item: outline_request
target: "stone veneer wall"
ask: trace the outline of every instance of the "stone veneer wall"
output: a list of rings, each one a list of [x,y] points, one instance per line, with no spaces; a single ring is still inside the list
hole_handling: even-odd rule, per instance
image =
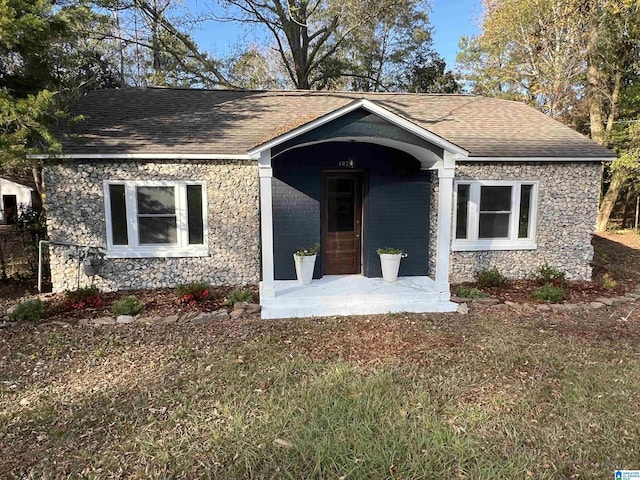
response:
[[[601,172],[601,165],[597,162],[577,163],[469,163],[456,165],[455,180],[539,180],[538,216],[536,236],[537,250],[518,250],[450,252],[450,283],[456,283],[475,280],[478,270],[495,268],[508,277],[514,279],[525,278],[546,262],[550,265],[566,272],[569,279],[590,280],[593,251],[591,237],[594,230],[598,206]],[[431,219],[430,271],[435,272],[438,180],[434,174],[432,186]]]
[[[106,259],[103,269],[95,278],[95,285],[105,291],[125,289],[172,287],[177,284],[204,279],[215,285],[244,285],[258,282],[260,274],[258,184],[257,165],[244,161],[163,161],[135,162],[119,161],[109,162],[88,160],[83,162],[63,162],[46,166],[44,170],[47,195],[46,200],[49,236],[54,241],[102,247],[106,248],[106,228],[104,208],[103,180],[181,180],[206,181],[207,199],[209,257]],[[68,257],[69,247],[51,246],[51,271],[54,291],[77,288],[77,260]],[[81,270],[80,277],[81,286],[90,285],[90,280]]]

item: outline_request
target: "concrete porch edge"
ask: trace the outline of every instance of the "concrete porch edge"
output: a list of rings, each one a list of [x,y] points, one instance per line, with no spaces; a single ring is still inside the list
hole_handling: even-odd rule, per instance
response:
[[[394,283],[384,282],[382,278],[367,278],[360,275],[336,275],[314,280],[308,285],[300,285],[296,280],[274,281],[275,298],[261,295],[262,319],[268,319],[360,315],[405,312],[422,313],[445,312],[455,312],[458,305],[449,300],[449,292],[440,292],[431,278],[425,276],[401,277]]]

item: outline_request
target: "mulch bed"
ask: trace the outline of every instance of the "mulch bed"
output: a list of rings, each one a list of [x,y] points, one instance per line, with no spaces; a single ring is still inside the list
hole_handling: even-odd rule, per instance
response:
[[[606,297],[622,296],[626,292],[633,288],[633,283],[629,282],[619,282],[613,291],[606,290],[603,286],[594,282],[578,281],[567,282],[564,288],[566,294],[565,301],[568,303],[588,303],[593,301],[597,298]],[[546,302],[536,300],[531,293],[540,287],[542,283],[532,280],[519,280],[511,282],[508,287],[502,288],[491,288],[483,289],[486,293],[502,302],[506,301],[510,301],[518,303],[544,303]]]
[[[569,282],[566,288],[567,296],[565,301],[569,303],[589,303],[600,297],[622,296],[640,282],[640,235],[607,233],[593,236],[593,243],[595,250],[593,282],[577,281]],[[227,307],[227,299],[234,287],[210,287],[211,295],[205,300],[191,305],[178,303],[178,297],[174,289],[147,289],[102,293],[103,304],[97,308],[86,308],[79,310],[68,309],[64,294],[55,294],[47,301],[47,317],[45,321],[60,320],[77,320],[83,318],[95,318],[112,315],[111,308],[116,301],[128,295],[136,295],[145,305],[145,315],[162,317],[190,312],[213,311]],[[542,303],[532,297],[532,292],[539,287],[541,283],[531,280],[519,280],[511,283],[509,287],[485,289],[486,293],[502,302],[509,301],[520,303]],[[11,281],[0,284],[0,314],[26,294],[35,294],[35,281]],[[606,290],[602,285],[602,276],[607,272],[616,280],[617,284],[613,291]],[[253,302],[258,302],[258,290],[256,286],[247,286],[253,293]],[[453,285],[452,293],[457,287]],[[463,285],[474,286],[468,283]]]
[[[178,302],[178,296],[174,288],[126,290],[106,293],[101,292],[103,303],[100,307],[94,308],[89,307],[76,310],[68,308],[64,293],[54,294],[47,299],[46,308],[47,320],[76,320],[82,318],[95,318],[112,315],[111,307],[116,302],[126,296],[133,295],[140,299],[145,305],[145,315],[154,316],[166,316],[191,312],[205,312],[218,310],[227,307],[226,303],[231,292],[239,287],[221,286],[209,287],[210,294],[207,299],[191,305]],[[34,281],[22,281],[10,280],[4,283],[0,283],[0,315],[23,297],[38,294]],[[257,302],[259,297],[257,285],[250,285],[241,288],[252,291],[252,301]]]
[[[179,302],[175,289],[147,289],[133,290],[105,293],[101,293],[103,304],[97,308],[69,309],[64,294],[56,294],[47,301],[47,316],[46,321],[59,320],[66,321],[87,318],[97,318],[107,316],[114,316],[111,309],[114,303],[126,296],[134,295],[145,304],[144,316],[164,317],[192,312],[203,312],[214,311],[227,307],[226,303],[230,294],[235,288],[226,286],[210,287],[210,296],[205,300],[196,302],[192,305]],[[253,301],[257,301],[258,295],[256,286],[249,286],[244,288],[251,290],[253,294]]]
[[[640,282],[640,235],[629,233],[601,233],[594,236],[592,242],[594,249],[593,272],[593,281],[569,281],[565,286],[566,297],[564,302],[571,303],[589,303],[600,297],[607,298],[621,296],[632,290],[636,284]],[[491,288],[483,289],[488,295],[501,301],[509,301],[519,303],[545,303],[537,300],[532,296],[532,292],[540,287],[542,283],[532,280],[519,280],[511,282],[509,286],[504,288]],[[603,287],[603,277],[607,273],[618,283],[613,290],[608,290]],[[475,287],[475,283],[464,283],[460,285]],[[458,285],[452,285],[453,293]]]

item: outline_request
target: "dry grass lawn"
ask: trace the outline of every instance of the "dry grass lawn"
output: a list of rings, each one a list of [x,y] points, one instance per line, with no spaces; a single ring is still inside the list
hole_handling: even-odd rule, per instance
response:
[[[0,478],[225,478],[412,479],[435,478],[503,479],[612,478],[614,468],[640,469],[640,302],[613,309],[553,314],[489,307],[466,314],[413,314],[286,321],[238,320],[204,326],[46,327],[0,330]],[[625,269],[631,273],[638,265],[627,264]]]

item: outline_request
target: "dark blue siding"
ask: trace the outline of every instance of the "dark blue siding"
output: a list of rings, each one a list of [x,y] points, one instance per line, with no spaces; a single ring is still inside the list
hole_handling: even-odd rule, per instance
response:
[[[372,171],[369,177],[369,187],[365,196],[364,249],[364,274],[369,277],[381,277],[381,270],[379,258],[376,252],[377,248],[387,246],[403,249],[408,256],[402,260],[399,275],[404,276],[428,275],[428,248],[429,226],[430,176],[428,172],[420,172],[417,176],[409,178],[382,174]]]
[[[295,279],[295,270],[292,257],[293,252],[299,248],[320,243],[321,227],[320,219],[321,173],[326,170],[339,170],[337,162],[351,158],[356,160],[355,171],[362,171],[364,191],[363,210],[363,274],[369,277],[381,277],[379,258],[375,249],[385,246],[400,248],[407,252],[408,257],[401,262],[400,276],[428,275],[429,215],[429,172],[420,171],[418,161],[403,152],[371,144],[355,143],[330,143],[291,150],[273,159],[273,204],[275,277],[278,280]],[[321,276],[321,262],[318,258],[314,278]]]
[[[320,241],[320,180],[318,174],[300,169],[292,169],[291,171],[281,172],[280,178],[274,177],[272,181],[274,236],[274,258],[275,280],[296,279],[292,254],[298,249],[312,246]],[[320,267],[321,263],[318,258],[313,278],[320,278]]]

